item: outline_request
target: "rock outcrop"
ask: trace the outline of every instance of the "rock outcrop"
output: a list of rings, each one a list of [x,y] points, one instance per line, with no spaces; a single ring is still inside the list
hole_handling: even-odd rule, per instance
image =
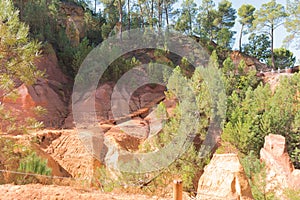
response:
[[[64,75],[59,66],[57,58],[55,52],[50,44],[47,47],[48,50],[39,58],[35,60],[35,64],[38,69],[46,72],[46,76],[44,79],[40,79],[34,84],[30,86],[26,86],[25,84],[20,85],[16,90],[18,97],[15,101],[8,98],[4,98],[3,102],[9,109],[13,111],[15,115],[19,124],[22,124],[27,117],[34,117],[43,122],[46,127],[61,127],[64,123],[66,116],[67,118],[68,112],[67,106],[71,92],[71,88],[65,87],[71,83],[70,79]],[[38,116],[35,112],[34,109],[35,106],[42,106],[47,110],[47,114]]]
[[[222,199],[248,200],[253,199],[250,186],[247,179],[246,175],[237,155],[238,154],[214,154],[212,159],[208,165],[204,168],[204,172],[199,181],[198,186],[197,195],[197,199],[201,200]]]
[[[45,130],[38,134],[38,138],[42,138],[40,142],[42,149],[52,157],[53,157],[55,161],[61,165],[72,177],[77,178],[84,178],[88,181],[91,181],[96,169],[101,166],[101,163],[93,157],[93,156],[86,148],[78,137],[77,133],[73,130],[63,131],[47,131]]]
[[[94,91],[88,91],[79,99],[75,103],[79,102],[80,106],[78,106],[76,112],[80,114],[86,112],[86,108],[94,104],[98,121],[102,123],[108,120],[115,120],[118,118],[125,117],[130,114],[142,108],[152,108],[164,98],[165,87],[159,85],[151,87],[147,85],[140,88],[133,92],[133,94],[129,93],[132,91],[126,91],[126,89],[122,89],[121,95],[114,95],[115,84],[111,82],[106,83],[101,85]],[[71,111],[66,119],[65,123],[64,128],[74,128],[73,112]],[[71,110],[72,103],[69,104],[69,110]],[[148,113],[144,115],[140,117],[145,117]],[[128,117],[132,119],[132,116]],[[133,117],[138,117],[138,115]]]
[[[267,65],[262,63],[257,59],[253,57],[246,55],[243,54],[238,51],[233,51],[230,56],[230,57],[235,65],[236,66],[238,66],[241,61],[244,60],[246,64],[248,69],[256,70],[259,71],[263,70],[264,72],[267,68]]]
[[[265,162],[267,175],[266,176],[266,191],[274,192],[276,196],[281,199],[285,198],[283,194],[286,188],[296,189],[300,189],[300,170],[295,169],[293,165],[287,152],[286,142],[284,136],[271,134],[266,136],[264,146],[260,152],[260,156],[261,160]]]
[[[277,73],[267,72],[265,73],[264,74],[263,80],[265,84],[266,83],[270,85],[271,91],[273,91],[274,92],[276,88],[280,83],[280,79],[283,77],[290,77],[294,75],[290,73]]]

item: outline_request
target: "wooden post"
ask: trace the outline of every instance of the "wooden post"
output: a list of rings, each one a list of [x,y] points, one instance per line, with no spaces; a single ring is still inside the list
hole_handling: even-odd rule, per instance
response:
[[[173,183],[173,196],[174,200],[182,200],[182,190],[183,192],[182,180],[174,180]]]

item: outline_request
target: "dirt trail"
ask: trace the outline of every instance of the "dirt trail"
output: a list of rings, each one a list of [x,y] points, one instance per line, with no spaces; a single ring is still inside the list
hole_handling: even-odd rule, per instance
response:
[[[111,193],[104,193],[98,190],[93,190],[91,189],[87,190],[83,190],[83,189],[66,186],[46,185],[37,184],[19,185],[15,185],[7,184],[5,185],[0,185],[0,200],[29,200],[33,199],[50,200],[80,200],[84,199],[93,200],[134,200],[132,199],[141,200],[170,200],[173,198],[163,198],[155,196],[149,196],[137,194]]]

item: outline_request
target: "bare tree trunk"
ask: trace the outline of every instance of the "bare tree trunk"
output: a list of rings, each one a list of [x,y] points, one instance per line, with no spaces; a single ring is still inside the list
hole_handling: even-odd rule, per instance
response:
[[[190,31],[190,35],[192,35],[192,18],[190,10],[189,13],[189,21]]]
[[[118,0],[119,14],[119,38],[122,42],[122,20],[123,16],[122,9],[122,4],[121,0]]]
[[[162,27],[162,0],[158,0],[158,13],[159,17],[158,15],[159,20],[158,23],[159,23],[159,27]]]
[[[154,11],[154,0],[151,0],[151,24],[150,22],[151,26],[152,27],[153,27],[153,23]]]
[[[243,32],[244,24],[242,24],[241,31],[240,30],[239,44],[239,50],[241,53],[242,50],[242,46],[241,48],[242,42],[242,36]]]
[[[140,17],[142,21],[141,26],[142,24],[142,28],[144,28],[144,24],[143,11],[142,5],[141,4],[139,0],[140,15]]]
[[[97,6],[97,0],[94,1],[95,5],[94,3],[95,9],[95,15],[97,12],[96,8]]]
[[[127,3],[127,8],[128,12],[127,10],[128,14],[128,29],[130,32],[131,24],[130,26],[131,21],[130,17],[131,19],[130,6],[130,0],[128,0]]]
[[[20,19],[23,20],[23,0],[21,0],[20,3]]]
[[[272,64],[272,68],[275,69],[275,65],[274,52],[274,28],[272,24],[271,31],[271,54]]]
[[[168,2],[167,4],[166,0],[164,0],[164,5],[166,20],[167,28],[169,28],[169,20],[168,7]]]

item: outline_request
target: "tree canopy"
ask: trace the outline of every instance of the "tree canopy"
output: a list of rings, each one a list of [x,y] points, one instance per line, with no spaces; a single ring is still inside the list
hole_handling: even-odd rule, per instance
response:
[[[287,30],[290,34],[291,35],[287,36],[286,41],[289,43],[294,42],[296,48],[300,49],[300,8],[300,1],[298,0],[293,0],[295,1],[288,0],[287,3],[287,12],[289,16],[286,21],[285,24],[285,26]]]
[[[244,27],[251,28],[253,24],[254,18],[255,20],[254,15],[255,7],[249,4],[244,4],[238,9],[239,23],[242,25],[241,28],[239,42],[239,51],[242,51],[242,37],[245,32],[244,29]]]
[[[27,26],[19,20],[19,12],[15,9],[11,0],[4,0],[0,2],[0,7],[5,9],[0,10],[0,75],[1,79],[0,84],[0,88],[3,93],[1,97],[2,98],[12,92],[18,84],[23,83],[29,84],[33,84],[37,78],[41,77],[42,73],[34,66],[33,61],[39,54],[40,45],[37,41],[33,41],[29,39],[29,27]]]
[[[6,8],[4,9],[0,9],[0,104],[0,113],[1,129],[0,131],[8,125],[10,131],[16,131],[17,127],[15,125],[14,113],[9,110],[3,102],[4,98],[14,100],[17,96],[15,89],[23,83],[27,85],[33,84],[39,78],[43,76],[43,72],[39,71],[34,65],[34,60],[39,54],[40,44],[36,41],[29,40],[29,27],[27,26],[19,20],[19,12],[15,9],[11,0],[0,0],[0,8]]]
[[[260,32],[261,32],[270,36],[271,40],[271,51],[272,67],[275,68],[275,62],[273,53],[274,45],[274,30],[276,30],[279,26],[283,25],[284,20],[287,16],[285,9],[283,5],[277,3],[276,0],[271,0],[271,1],[265,4],[263,4],[261,8],[255,12],[255,19],[253,22],[253,27]]]
[[[283,48],[276,48],[275,50],[274,48],[274,53],[275,67],[281,69],[289,68],[294,66],[296,59],[293,54],[292,52],[287,49]],[[271,61],[269,58],[268,62],[270,63]]]

